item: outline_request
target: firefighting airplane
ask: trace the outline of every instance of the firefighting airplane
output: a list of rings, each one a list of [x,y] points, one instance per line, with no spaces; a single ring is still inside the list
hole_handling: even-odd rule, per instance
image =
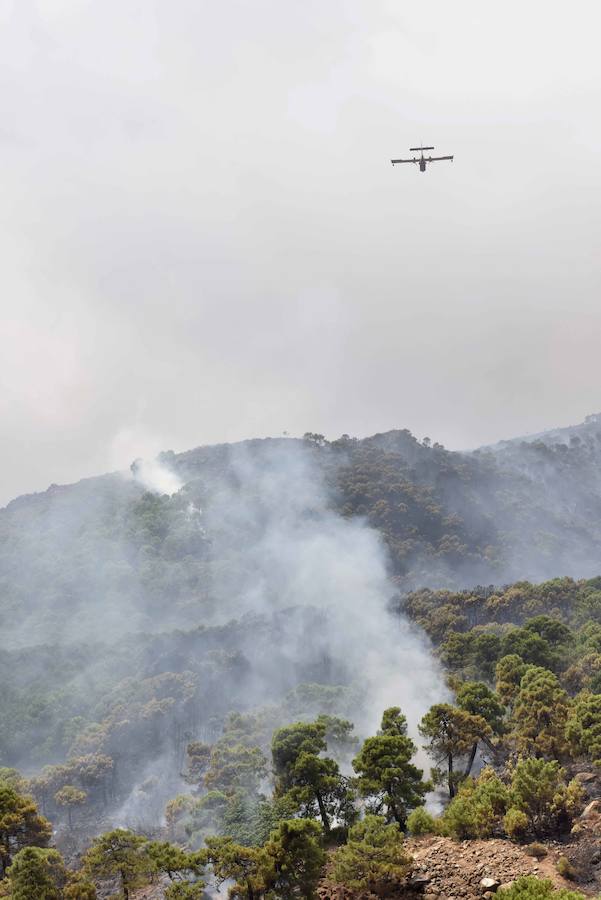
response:
[[[410,152],[419,151],[421,155],[410,159],[395,159],[391,160],[392,165],[403,163],[410,163],[419,164],[420,172],[425,172],[427,163],[444,160],[453,160],[453,155],[448,156],[434,157],[431,156],[427,157],[424,156],[424,151],[434,149],[434,147],[421,147],[410,148]]]

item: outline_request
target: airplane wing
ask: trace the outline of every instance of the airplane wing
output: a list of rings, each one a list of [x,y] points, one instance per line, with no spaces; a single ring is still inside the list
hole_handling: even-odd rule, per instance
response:
[[[453,155],[449,155],[451,156],[434,157],[430,157],[426,158],[428,162],[446,160],[453,160]]]
[[[415,158],[410,158],[412,159],[395,159],[391,160],[392,165],[394,165],[400,163],[415,163],[419,161]]]

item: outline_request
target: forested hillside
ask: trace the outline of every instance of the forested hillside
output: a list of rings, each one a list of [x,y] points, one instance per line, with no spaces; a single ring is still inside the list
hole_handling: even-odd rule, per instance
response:
[[[217,552],[214,530],[223,530],[216,517],[224,490],[235,491],[242,456],[267,476],[275,452],[279,460],[306,455],[330,507],[344,517],[363,517],[385,540],[392,574],[400,591],[422,586],[453,587],[570,575],[581,577],[596,575],[601,538],[601,425],[595,420],[569,434],[562,431],[563,444],[542,440],[514,442],[470,453],[451,452],[428,440],[419,443],[408,431],[397,431],[361,440],[345,437],[330,443],[315,434],[302,441],[279,439],[201,448],[181,454],[163,453],[160,463],[179,477],[182,489],[170,497],[145,490],[140,482],[116,473],[14,500],[0,514],[0,612],[5,623],[0,642],[34,644],[41,638],[63,641],[73,635],[98,635],[96,610],[101,609],[103,633],[182,626],[214,614],[214,570],[224,571],[225,561]],[[257,510],[266,499],[256,496]],[[219,552],[231,553],[217,541]]]
[[[414,832],[483,839],[494,833],[522,841],[564,834],[581,811],[585,796],[571,775],[599,759],[601,668],[601,554],[601,427],[595,419],[569,433],[458,454],[401,430],[360,440],[345,436],[330,443],[318,434],[165,453],[151,466],[137,460],[129,473],[103,476],[18,499],[0,512],[0,793],[15,810],[29,792],[58,829],[61,846],[71,861],[100,832],[125,825],[202,855],[164,862],[172,850],[130,841],[126,852],[146,853],[147,866],[131,883],[166,876],[170,864],[192,888],[206,869],[219,881],[239,878],[231,856],[245,852],[259,884],[275,877],[259,846],[278,856],[295,842],[315,865],[289,896],[310,896],[325,864],[321,848],[350,838],[325,881],[352,886],[364,842],[390,845],[387,877],[404,879],[412,866],[389,823]],[[535,820],[519,784],[529,779],[546,779],[550,799]],[[443,816],[433,820],[421,804],[435,784],[452,799]],[[395,751],[402,787],[397,795],[379,770],[379,754]],[[521,756],[554,765],[541,772],[515,768]],[[15,850],[9,838],[3,859],[0,849],[0,883]],[[47,826],[32,819],[37,845],[47,844]],[[102,879],[93,854],[106,852],[97,844],[86,870]],[[376,817],[356,823],[364,804]],[[473,780],[485,760],[493,767]]]

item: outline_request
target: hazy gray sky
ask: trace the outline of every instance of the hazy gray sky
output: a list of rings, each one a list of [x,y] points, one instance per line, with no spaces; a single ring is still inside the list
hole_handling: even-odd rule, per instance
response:
[[[0,0],[0,242],[2,265],[0,361],[1,499],[128,464],[133,456],[252,436],[316,430],[333,437],[403,427],[457,449],[580,419],[601,407],[600,304],[601,164],[601,6],[597,0],[508,2],[353,0]],[[457,158],[421,174],[413,167],[392,168],[388,161],[422,140]]]

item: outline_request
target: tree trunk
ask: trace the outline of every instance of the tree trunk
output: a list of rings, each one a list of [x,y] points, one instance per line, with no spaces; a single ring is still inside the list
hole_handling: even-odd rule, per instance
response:
[[[400,812],[396,804],[392,799],[392,795],[389,789],[388,794],[391,799],[389,805],[389,809],[392,814],[392,816],[399,826],[400,830],[404,830],[406,823],[406,816]]]
[[[472,748],[464,774],[467,779],[472,769],[473,765],[476,756],[478,745],[477,741],[473,744]]]
[[[448,755],[448,781],[449,795],[451,799],[455,797],[455,786],[453,776],[453,757],[450,752]]]
[[[122,885],[124,900],[129,900],[129,890],[125,874],[121,869],[120,873]]]
[[[318,790],[316,796],[317,801],[325,832],[328,833],[330,830],[330,825],[329,818],[326,811],[322,796]]]
[[[482,735],[480,739],[481,739],[487,748],[492,754],[494,759],[497,759],[498,752],[496,747],[492,743],[486,735]]]

